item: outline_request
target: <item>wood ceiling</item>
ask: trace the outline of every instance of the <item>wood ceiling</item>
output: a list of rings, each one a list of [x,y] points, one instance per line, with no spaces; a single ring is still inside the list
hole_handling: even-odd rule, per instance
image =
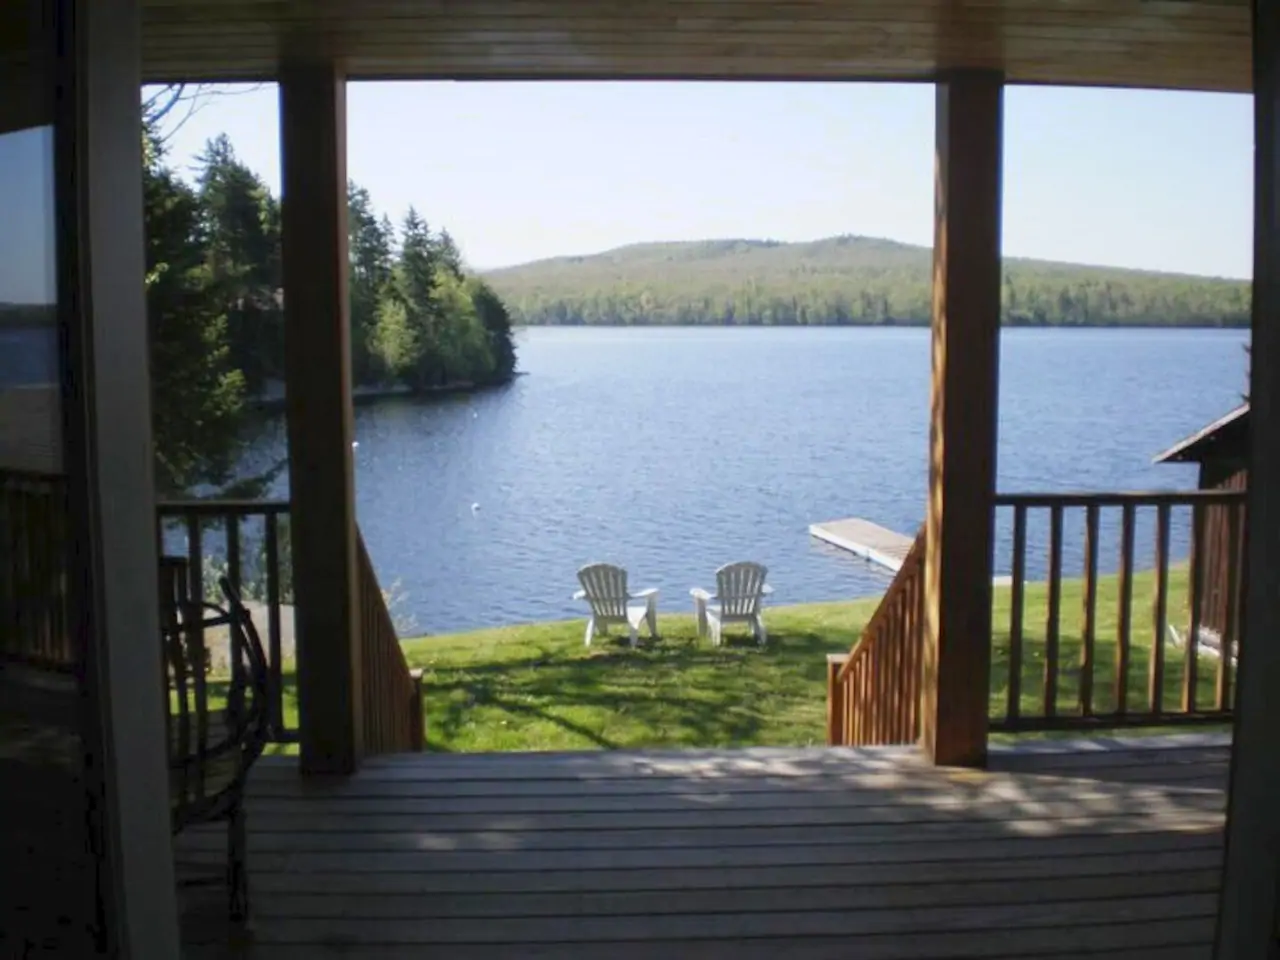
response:
[[[1239,91],[1250,90],[1250,21],[1248,0],[314,0],[144,0],[144,70],[147,81],[272,79],[285,51],[318,47],[343,58],[352,79],[431,78],[680,78],[928,80],[947,68],[972,67],[1002,69],[1010,82]]]

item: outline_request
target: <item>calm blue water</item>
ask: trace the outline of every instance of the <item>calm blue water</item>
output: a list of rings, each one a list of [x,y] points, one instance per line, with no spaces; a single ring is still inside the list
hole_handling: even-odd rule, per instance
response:
[[[858,515],[908,533],[922,521],[926,478],[929,342],[926,330],[821,329],[536,329],[519,336],[521,378],[507,389],[442,401],[388,401],[356,409],[358,517],[383,584],[398,582],[398,614],[430,632],[582,614],[571,598],[578,566],[599,559],[626,565],[635,587],[659,586],[662,610],[687,609],[691,585],[713,586],[716,566],[745,557],[767,563],[779,604],[876,594],[888,583],[885,573],[808,537],[811,522]],[[1195,486],[1194,468],[1151,465],[1154,454],[1238,404],[1246,380],[1245,332],[1212,331],[1014,330],[1002,337],[999,484],[1001,491],[1146,489]],[[263,465],[283,453],[283,425],[276,421],[256,440],[248,464]],[[1032,572],[1039,562],[1041,533],[1033,523]],[[1079,548],[1067,545],[1068,570],[1076,569]],[[1110,545],[1103,543],[1103,565],[1112,566]]]

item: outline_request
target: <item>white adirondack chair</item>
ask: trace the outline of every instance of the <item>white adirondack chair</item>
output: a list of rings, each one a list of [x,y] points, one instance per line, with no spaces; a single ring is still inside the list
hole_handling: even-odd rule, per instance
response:
[[[633,594],[628,591],[626,570],[603,562],[582,567],[577,574],[583,588],[574,594],[574,600],[586,600],[591,610],[585,633],[585,643],[588,647],[597,631],[603,636],[610,625],[625,623],[628,627],[631,646],[635,647],[638,642],[638,628],[641,622],[647,622],[650,638],[657,638],[657,588],[650,588]],[[642,600],[641,604],[631,604],[631,600]]]
[[[722,626],[727,623],[749,623],[759,644],[762,648],[767,643],[767,634],[762,617],[762,602],[764,597],[772,593],[772,589],[765,581],[767,570],[763,565],[752,562],[729,563],[717,570],[717,593],[713,595],[698,587],[690,591],[695,601],[699,636],[704,637],[710,629],[713,642],[717,646],[722,643]]]

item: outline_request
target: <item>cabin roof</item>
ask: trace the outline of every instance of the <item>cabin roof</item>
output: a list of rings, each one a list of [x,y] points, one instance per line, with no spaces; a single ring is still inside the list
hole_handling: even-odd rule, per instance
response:
[[[1243,0],[591,0],[143,0],[143,75],[148,82],[270,80],[277,76],[283,54],[296,46],[322,50],[342,59],[352,79],[678,79],[797,79],[931,81],[950,68],[1001,70],[1009,83],[1140,87],[1245,92],[1251,89],[1250,6]]]
[[[1229,413],[1176,444],[1156,457],[1154,462],[1161,463],[1205,462],[1210,460],[1241,459],[1247,454],[1250,405],[1246,402]]]

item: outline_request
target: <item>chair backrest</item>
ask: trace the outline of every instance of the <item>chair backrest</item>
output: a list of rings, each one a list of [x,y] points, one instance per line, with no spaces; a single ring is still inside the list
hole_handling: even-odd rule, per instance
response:
[[[626,620],[628,595],[627,574],[625,570],[617,566],[605,563],[597,563],[582,567],[577,574],[594,617],[601,619]]]
[[[250,767],[261,753],[269,734],[269,677],[264,650],[250,616],[233,587],[224,577],[220,582],[225,607],[188,597],[183,587],[182,568],[174,562],[162,566],[162,634],[167,680],[171,815],[174,829],[220,817],[241,791]],[[228,662],[226,675],[212,675],[206,635],[225,636]]]
[[[768,568],[758,563],[744,561],[725,565],[717,571],[717,595],[724,616],[753,616],[758,613]]]

